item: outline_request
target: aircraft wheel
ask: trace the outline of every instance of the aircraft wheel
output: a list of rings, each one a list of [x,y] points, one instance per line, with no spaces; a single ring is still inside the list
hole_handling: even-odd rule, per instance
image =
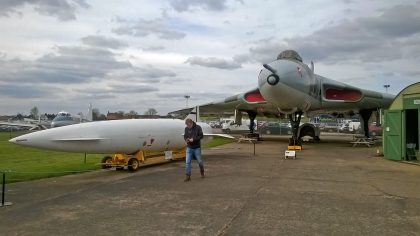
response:
[[[130,171],[134,171],[138,170],[139,166],[139,161],[135,158],[131,158],[130,160],[129,158],[128,164],[128,168]]]
[[[102,169],[108,169],[112,167],[111,165],[112,163],[112,157],[110,156],[104,156],[102,159],[101,163],[103,164],[102,167]]]

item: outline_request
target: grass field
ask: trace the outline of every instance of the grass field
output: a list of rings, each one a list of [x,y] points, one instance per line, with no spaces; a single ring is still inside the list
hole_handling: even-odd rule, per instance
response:
[[[12,133],[12,135],[8,132],[0,132],[0,172],[6,171],[6,179],[7,183],[25,181],[50,177],[59,176],[93,170],[102,168],[99,164],[104,154],[87,154],[85,163],[85,155],[82,153],[70,153],[50,151],[20,146],[7,142],[10,138],[19,135],[19,133]],[[209,148],[225,144],[231,142],[231,140],[220,138],[214,138],[211,142],[203,146],[203,148]]]

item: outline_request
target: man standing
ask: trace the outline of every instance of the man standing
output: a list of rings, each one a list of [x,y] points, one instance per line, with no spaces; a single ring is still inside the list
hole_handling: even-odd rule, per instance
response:
[[[200,169],[201,177],[204,178],[204,164],[202,159],[201,150],[201,140],[203,136],[202,128],[189,118],[185,120],[186,127],[184,133],[184,139],[187,143],[186,154],[186,167],[185,171],[186,175],[186,179],[184,181],[186,182],[191,180],[191,161],[194,157],[197,161]]]

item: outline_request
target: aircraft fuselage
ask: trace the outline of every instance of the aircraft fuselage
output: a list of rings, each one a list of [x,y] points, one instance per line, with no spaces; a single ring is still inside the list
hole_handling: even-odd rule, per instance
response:
[[[316,111],[321,110],[325,111],[338,109],[341,110],[353,110],[383,108],[388,107],[395,96],[362,89],[337,81],[314,74],[312,70],[305,64],[299,61],[291,59],[279,59],[268,64],[261,71],[258,78],[259,91],[264,99],[275,106],[282,113],[288,114],[299,111],[304,112]]]

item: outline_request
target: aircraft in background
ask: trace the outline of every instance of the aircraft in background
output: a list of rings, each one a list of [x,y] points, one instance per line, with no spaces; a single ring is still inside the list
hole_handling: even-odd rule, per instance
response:
[[[39,130],[46,129],[50,127],[51,123],[49,120],[45,119],[41,119],[40,115],[38,120],[35,119],[25,118],[23,120],[19,120],[15,121],[10,119],[6,122],[0,122],[0,129],[5,130]]]
[[[368,127],[370,117],[373,111],[383,108],[388,108],[395,96],[388,94],[373,91],[359,88],[321,76],[314,73],[314,66],[311,61],[311,67],[303,63],[302,59],[296,51],[292,50],[287,50],[280,53],[275,61],[263,65],[258,77],[258,87],[249,91],[229,97],[223,100],[210,103],[199,106],[201,114],[212,113],[218,113],[230,111],[235,111],[237,123],[240,122],[242,112],[246,112],[251,120],[250,131],[253,133],[255,125],[254,121],[257,115],[273,116],[280,117],[288,116],[292,127],[292,137],[291,142],[296,143],[300,143],[301,137],[308,135],[315,136],[315,131],[313,127],[299,130],[299,126],[302,115],[305,113],[309,116],[324,113],[329,113],[336,117],[347,117],[355,114],[359,114],[363,121],[363,129],[366,136],[369,136]]]
[[[43,124],[45,123],[39,124],[33,123],[15,122],[0,122],[0,130],[22,130],[26,129],[29,130],[46,129],[48,128],[50,124]]]
[[[86,117],[83,117],[83,114],[79,115],[72,116],[69,112],[63,111],[59,112],[56,117],[52,120],[51,124],[51,128],[59,127],[69,125],[76,124],[84,122],[89,122],[93,120],[93,117],[92,106],[90,103],[89,106],[88,113]]]
[[[83,116],[83,114],[72,116],[69,112],[63,111],[59,112],[55,118],[51,122],[46,120],[39,119],[39,120],[24,118],[23,123],[22,121],[10,122],[12,121],[4,122],[0,122],[0,127],[10,129],[10,128],[15,129],[41,130],[51,128],[58,127],[75,124],[92,121],[93,113],[92,105],[89,104],[88,112],[86,117]]]

